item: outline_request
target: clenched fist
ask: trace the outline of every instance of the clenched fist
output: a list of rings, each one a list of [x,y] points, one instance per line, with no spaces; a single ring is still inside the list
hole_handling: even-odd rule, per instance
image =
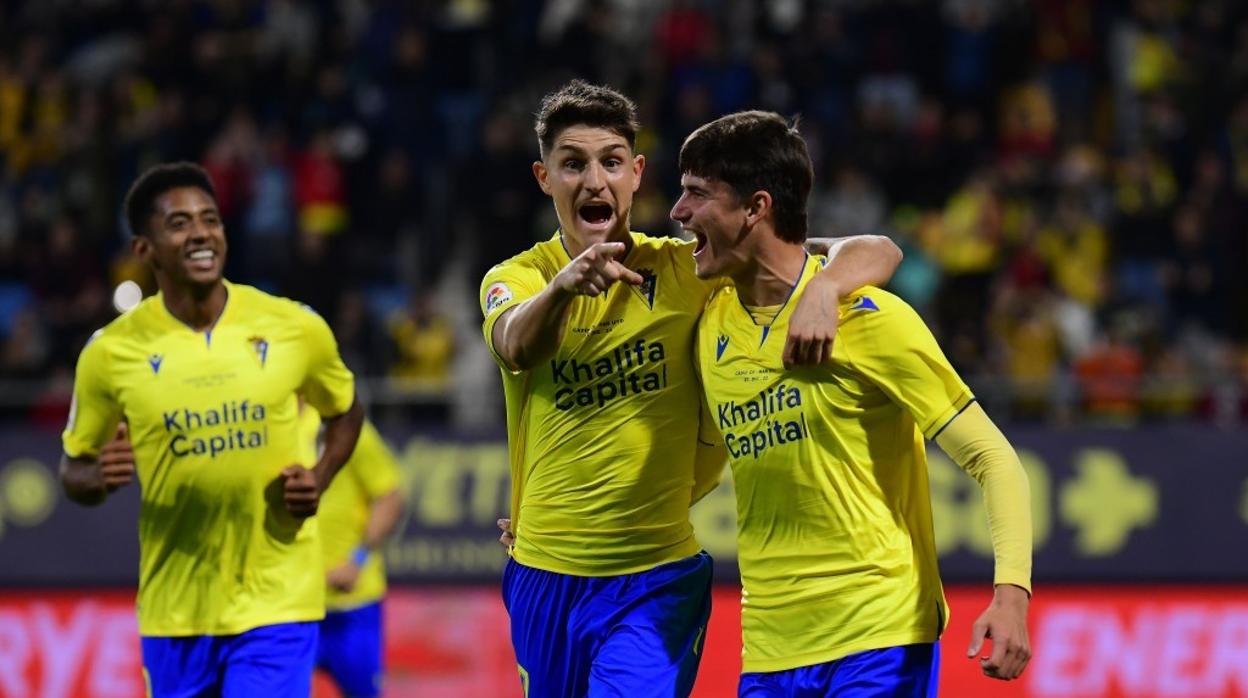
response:
[[[292,465],[283,469],[280,475],[283,481],[283,497],[288,513],[297,518],[304,518],[314,515],[317,511],[319,502],[320,488],[313,471],[300,465]]]

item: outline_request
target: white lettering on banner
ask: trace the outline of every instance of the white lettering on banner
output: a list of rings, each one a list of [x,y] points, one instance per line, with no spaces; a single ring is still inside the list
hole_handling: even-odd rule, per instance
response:
[[[31,630],[35,636],[43,670],[41,680],[42,687],[41,698],[59,698],[70,695],[84,657],[96,608],[96,603],[88,601],[76,605],[67,623],[63,626],[58,625],[52,606],[41,603],[32,604],[30,611]]]
[[[15,611],[0,610],[0,696],[30,696],[25,669],[30,659],[31,648],[21,615]]]
[[[144,693],[140,672],[141,662],[138,655],[137,624],[131,607],[102,605],[93,601],[79,601],[60,605],[36,602],[0,609],[0,696],[7,698],[64,698],[81,695],[75,691],[85,687],[85,696],[96,698],[129,698]]]
[[[1169,622],[1159,623],[1164,633],[1158,638],[1160,653],[1158,660],[1157,693],[1163,696],[1192,696],[1201,694],[1202,672],[1205,668],[1201,664],[1201,658],[1217,651],[1209,642],[1209,630],[1217,619],[1207,615],[1203,608],[1183,605],[1173,608],[1169,613]]]
[[[1034,643],[1034,659],[1027,673],[1032,694],[1048,698],[1105,694],[1115,689],[1129,698],[1173,698],[1248,694],[1248,606],[1225,606],[1187,603],[1170,606],[1147,605],[1126,616],[1111,605],[1069,604],[1050,606],[1041,612]]]
[[[1217,694],[1225,691],[1248,696],[1248,606],[1237,606],[1217,612],[1219,621],[1213,637],[1214,658],[1210,661],[1213,667],[1210,681],[1211,693]]]
[[[96,625],[97,649],[90,671],[90,688],[92,695],[100,697],[119,697],[142,695],[143,689],[135,675],[135,668],[142,665],[139,653],[139,645],[135,640],[137,633],[137,623],[134,613],[127,611],[113,610],[102,614]]]

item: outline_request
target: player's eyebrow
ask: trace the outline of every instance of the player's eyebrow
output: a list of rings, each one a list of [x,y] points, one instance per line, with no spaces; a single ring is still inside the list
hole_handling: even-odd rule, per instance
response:
[[[214,206],[207,206],[197,209],[176,209],[169,212],[164,216],[166,220],[171,221],[181,217],[192,218],[196,216],[204,216],[209,215],[219,217],[218,209]]]
[[[555,148],[553,152],[558,153],[565,150],[567,154],[582,155],[588,155],[588,150],[578,145],[566,143],[562,143]],[[600,156],[610,154],[617,150],[627,150],[627,146],[623,143],[611,143],[599,149],[598,153]]]

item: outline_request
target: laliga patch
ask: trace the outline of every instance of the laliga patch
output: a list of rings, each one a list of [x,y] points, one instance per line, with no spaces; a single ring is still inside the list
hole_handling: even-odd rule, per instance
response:
[[[489,286],[485,294],[484,306],[485,314],[488,315],[498,308],[512,299],[513,295],[509,287],[504,282],[497,282]]]

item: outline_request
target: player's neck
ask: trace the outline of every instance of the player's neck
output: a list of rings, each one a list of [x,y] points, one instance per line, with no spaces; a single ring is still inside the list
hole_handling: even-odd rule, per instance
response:
[[[574,259],[594,244],[601,242],[619,242],[625,244],[625,256],[631,251],[633,240],[627,225],[617,230],[613,230],[605,239],[596,240],[580,240],[574,235],[568,233],[566,228],[561,226],[559,233],[561,241],[570,258]]]
[[[759,245],[753,256],[753,263],[740,277],[734,279],[741,302],[749,306],[768,306],[782,304],[787,300],[804,269],[807,256],[802,246],[777,240],[772,244]]]
[[[219,281],[213,285],[205,287],[193,287],[167,283],[159,283],[165,307],[175,318],[197,332],[209,330],[214,326],[224,309],[228,296],[228,292],[223,282]]]

